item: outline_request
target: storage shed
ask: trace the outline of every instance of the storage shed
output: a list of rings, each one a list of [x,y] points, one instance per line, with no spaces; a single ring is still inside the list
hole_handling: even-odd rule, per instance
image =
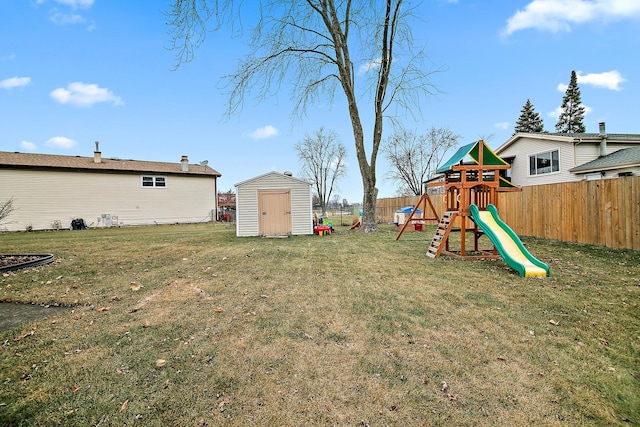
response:
[[[258,236],[277,236],[313,234],[311,183],[294,177],[289,172],[281,173],[273,171],[236,184],[236,233],[237,237]]]

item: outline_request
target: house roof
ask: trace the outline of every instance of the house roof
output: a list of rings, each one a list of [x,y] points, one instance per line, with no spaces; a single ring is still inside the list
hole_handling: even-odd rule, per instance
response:
[[[127,173],[142,173],[194,175],[221,177],[220,173],[210,167],[197,164],[189,164],[189,171],[182,171],[180,162],[171,163],[112,158],[102,158],[100,163],[94,162],[94,157],[71,156],[12,152],[0,152],[0,168],[37,169],[48,169],[105,172],[110,173],[118,172]]]
[[[467,156],[471,158],[476,164],[479,164],[480,151],[480,147],[482,147],[482,156],[484,165],[491,165],[496,166],[507,165],[509,164],[498,156],[481,140],[479,140],[459,148],[453,156],[442,166],[437,169],[435,173],[443,173],[450,170],[454,166],[456,165]]]
[[[271,171],[266,173],[246,180],[235,184],[235,187],[238,187],[254,181],[260,180],[269,176],[277,176],[278,178],[297,182],[304,183],[311,186],[311,183],[305,180],[288,175],[288,173],[282,173],[274,171]]]
[[[591,161],[579,166],[570,169],[569,172],[576,173],[585,173],[595,171],[600,171],[614,169],[631,166],[640,166],[640,146],[638,146],[619,150]]]
[[[604,135],[607,139],[607,143],[640,143],[640,134],[631,134],[609,133],[605,134],[595,133],[550,133],[545,132],[541,133],[516,133],[512,137],[494,151],[499,154],[518,140],[524,138],[543,140],[550,140],[558,142],[575,143],[600,143]]]

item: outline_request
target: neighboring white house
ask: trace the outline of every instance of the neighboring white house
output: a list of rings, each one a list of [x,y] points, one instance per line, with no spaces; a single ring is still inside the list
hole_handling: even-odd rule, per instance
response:
[[[640,143],[637,147],[625,148],[612,153],[571,169],[570,172],[578,176],[582,176],[586,179],[612,178],[630,176],[640,176]]]
[[[313,229],[311,183],[297,178],[292,177],[290,173],[270,172],[236,184],[236,233],[237,237],[259,236],[300,235],[313,234]]]
[[[640,146],[640,134],[606,134],[604,123],[600,123],[600,133],[567,134],[551,133],[517,133],[501,146],[495,150],[496,154],[511,164],[510,177],[512,183],[519,186],[525,186],[592,179],[597,177],[580,169],[583,165],[621,150]],[[609,164],[608,169],[594,171],[600,174],[597,178],[606,177],[628,176],[630,174],[640,175],[640,170],[623,162],[617,165]]]
[[[170,223],[189,223],[215,220],[217,209],[217,179],[222,174],[205,165],[189,165],[187,156],[183,156],[180,162],[170,163],[119,159],[102,157],[97,146],[93,157],[70,156],[11,152],[0,152],[0,204],[12,198],[15,211],[0,225],[1,230],[9,231],[69,228],[73,219],[82,217],[87,225],[94,227],[107,227],[119,225],[144,225]]]

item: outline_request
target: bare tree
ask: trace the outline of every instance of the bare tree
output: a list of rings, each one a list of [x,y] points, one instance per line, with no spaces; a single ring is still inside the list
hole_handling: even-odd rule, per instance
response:
[[[0,203],[0,224],[3,224],[5,219],[13,212],[16,210],[14,203],[15,200],[12,197],[2,203]]]
[[[346,165],[345,161],[346,149],[335,132],[326,132],[322,127],[312,136],[307,134],[304,139],[296,144],[295,148],[298,153],[298,157],[301,163],[301,175],[312,182],[314,193],[317,196],[322,212],[326,212],[333,191],[338,180],[346,174]]]
[[[284,84],[290,85],[292,98],[295,102],[294,114],[304,115],[306,106],[319,100],[331,101],[338,87],[343,91],[350,120],[363,187],[363,216],[361,229],[366,232],[378,229],[375,219],[377,193],[376,182],[376,161],[383,135],[383,120],[391,106],[395,106],[394,112],[401,110],[416,112],[422,96],[430,94],[432,87],[427,78],[429,74],[422,62],[424,52],[413,50],[410,20],[416,6],[404,6],[403,0],[262,0],[259,5],[260,15],[252,33],[250,52],[239,64],[237,71],[228,77],[229,96],[228,113],[232,114],[242,108],[243,99],[255,93],[259,99],[278,93]],[[213,20],[213,30],[230,23],[236,29],[244,2],[239,0],[174,0],[173,7],[167,14],[170,27],[172,48],[176,53],[176,67],[193,59],[194,51],[203,42],[208,30],[207,21]],[[372,131],[369,144],[365,140],[361,104],[369,101],[373,104]],[[356,83],[371,83],[362,90],[357,89]],[[358,70],[365,70],[364,77],[360,77]],[[255,3],[246,7],[256,8]]]
[[[399,184],[399,191],[401,195],[421,195],[423,191],[423,182],[436,171],[448,150],[457,146],[460,137],[447,128],[438,128],[432,127],[427,134],[417,135],[413,132],[402,128],[392,135],[383,147],[383,151],[392,167],[386,176]]]
[[[338,209],[340,208],[340,204],[339,200],[340,196],[339,194],[334,194],[333,197],[332,204],[331,202],[332,209]]]
[[[495,137],[495,133],[490,133],[492,134],[480,134],[477,140],[482,140],[486,143],[490,143]]]

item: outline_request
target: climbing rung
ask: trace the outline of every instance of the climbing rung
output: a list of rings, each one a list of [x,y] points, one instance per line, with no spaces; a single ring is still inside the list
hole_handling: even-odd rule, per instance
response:
[[[426,255],[431,258],[435,258],[440,255],[440,251],[444,248],[441,248],[441,244],[447,239],[452,226],[451,220],[455,217],[455,212],[451,211],[446,211],[443,215],[438,226]]]

